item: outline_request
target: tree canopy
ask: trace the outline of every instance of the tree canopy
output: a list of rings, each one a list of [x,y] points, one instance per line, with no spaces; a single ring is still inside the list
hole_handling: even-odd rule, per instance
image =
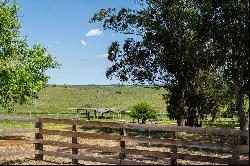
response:
[[[200,1],[186,0],[137,0],[137,2],[142,8],[133,10],[123,8],[119,10],[110,8],[106,9],[102,9],[91,18],[90,22],[101,22],[104,29],[110,29],[123,34],[133,34],[139,36],[138,40],[129,37],[125,40],[123,45],[116,41],[112,43],[108,50],[108,59],[114,64],[105,72],[108,78],[116,77],[123,81],[129,81],[142,83],[146,82],[157,85],[164,85],[169,88],[170,92],[174,100],[169,106],[175,113],[173,114],[179,125],[183,125],[186,117],[190,117],[192,112],[199,107],[199,109],[208,110],[211,108],[218,108],[218,105],[225,104],[221,97],[225,95],[229,84],[234,85],[234,91],[237,101],[237,109],[243,122],[246,117],[242,108],[244,101],[244,94],[248,94],[248,67],[249,51],[248,53],[249,36],[248,32],[249,24],[248,16],[249,10],[249,5],[247,1],[222,1],[204,0]],[[227,78],[227,82],[220,85],[213,73],[217,73],[218,70],[223,73],[219,78]],[[212,84],[206,87],[204,86],[207,81]],[[202,75],[200,71],[211,74]],[[216,88],[221,87],[219,92]],[[206,79],[199,79],[206,76]],[[247,126],[242,123],[241,126]]]
[[[38,44],[34,45],[31,47],[28,46],[26,38],[20,35],[20,20],[18,16],[18,7],[16,2],[5,0],[0,3],[0,106],[3,106],[5,108],[12,109],[14,103],[20,103],[18,104],[28,103],[31,98],[37,97],[38,92],[45,87],[45,83],[47,82],[49,77],[45,75],[45,71],[49,69],[58,67],[59,65],[54,59],[51,54],[48,54],[45,48]]]
[[[117,42],[113,42],[108,51],[108,58],[113,64],[106,72],[107,77],[117,76],[121,81],[146,82],[157,85],[161,84],[165,85],[178,84],[179,91],[175,91],[178,93],[180,104],[178,108],[176,108],[176,115],[177,121],[180,120],[178,124],[183,125],[184,123],[185,115],[187,112],[185,94],[191,81],[193,80],[200,68],[205,70],[209,68],[210,54],[206,54],[207,45],[206,44],[209,39],[209,31],[194,31],[203,27],[204,27],[202,18],[196,8],[190,1],[167,1],[145,0],[145,6],[140,10],[122,9],[116,13],[116,9],[103,9],[91,19],[92,22],[99,21],[103,22],[104,29],[111,29],[123,33],[135,34],[141,36],[141,40],[137,41],[131,38],[126,39],[124,45],[122,46]]]
[[[156,118],[156,114],[157,114],[156,110],[151,107],[148,103],[142,102],[144,103],[140,103],[132,107],[130,114],[129,112],[130,117],[138,119],[139,122],[139,119],[142,119],[142,123],[146,123],[144,122],[148,119],[154,119]]]

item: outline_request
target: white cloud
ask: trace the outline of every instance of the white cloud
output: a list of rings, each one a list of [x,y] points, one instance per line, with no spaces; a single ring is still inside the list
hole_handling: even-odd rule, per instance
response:
[[[88,31],[86,35],[87,37],[94,36],[98,36],[102,35],[103,32],[98,29],[93,29],[89,31]]]
[[[81,43],[83,46],[87,46],[88,43],[86,41],[82,40],[81,39]]]

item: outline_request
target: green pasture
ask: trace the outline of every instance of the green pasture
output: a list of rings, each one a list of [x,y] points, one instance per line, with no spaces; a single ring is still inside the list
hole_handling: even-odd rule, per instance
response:
[[[55,118],[75,119],[78,116],[75,114],[64,114],[72,112],[75,113],[75,110],[70,110],[67,108],[79,108],[83,107],[102,108],[120,108],[129,109],[133,106],[141,102],[146,102],[156,109],[158,113],[157,120],[152,122],[148,122],[146,123],[161,124],[167,124],[176,123],[176,121],[172,121],[167,117],[166,110],[166,105],[164,100],[162,100],[163,94],[166,94],[168,91],[163,88],[144,87],[138,86],[67,86],[63,85],[59,86],[58,85],[54,86],[48,86],[43,90],[39,94],[39,99],[33,99],[30,105],[16,105],[16,110],[13,112],[9,112],[0,107],[0,115],[15,116],[35,116]],[[218,118],[214,124],[209,118],[204,121],[204,127],[214,127],[233,128],[238,127],[239,123],[237,119],[223,118]],[[110,114],[104,114],[104,118],[97,117],[95,120],[91,112],[91,120],[104,121],[115,121],[124,120],[127,122],[134,122],[128,115],[122,115],[122,117],[118,117],[117,113]],[[0,122],[0,128],[6,128],[11,125],[17,125],[23,127],[33,127],[33,124],[28,125],[23,123]],[[84,114],[80,118],[83,120],[87,120]]]
[[[162,88],[158,89],[149,87],[121,86],[123,87],[111,86],[57,86],[55,87],[49,86],[39,93],[39,99],[35,100],[35,98],[29,106],[16,106],[16,111],[11,114],[29,114],[30,112],[33,114],[38,113],[56,113],[69,112],[68,108],[83,107],[87,107],[83,105],[88,105],[93,108],[129,108],[136,104],[140,102],[147,102],[155,108],[159,112],[166,112],[166,106],[164,101],[162,100],[163,94],[168,92]],[[4,113],[3,108],[1,113]]]

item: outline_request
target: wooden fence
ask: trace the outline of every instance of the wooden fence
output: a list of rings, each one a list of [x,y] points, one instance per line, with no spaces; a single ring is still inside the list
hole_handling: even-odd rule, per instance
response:
[[[35,133],[35,139],[31,140],[0,140],[0,146],[23,144],[35,144],[35,150],[27,153],[21,152],[16,152],[0,153],[0,157],[23,154],[35,154],[35,160],[43,160],[43,156],[52,156],[72,159],[72,164],[78,164],[79,160],[121,165],[151,165],[155,163],[148,163],[144,161],[140,161],[128,160],[126,156],[130,155],[149,156],[164,160],[168,158],[171,162],[171,165],[177,165],[177,159],[224,164],[249,165],[249,158],[244,160],[240,158],[240,153],[245,153],[249,154],[249,145],[241,145],[239,139],[241,136],[248,137],[249,141],[249,131],[243,131],[231,129],[221,129],[186,127],[174,126],[170,125],[166,126],[161,125],[141,124],[129,123],[119,122],[121,123],[111,122],[87,121],[62,119],[40,118],[8,117],[4,117],[0,116],[0,121],[5,120],[29,122],[35,123],[35,129],[0,129],[0,134],[17,133]],[[225,143],[197,141],[193,141],[177,139],[176,134],[180,132],[190,133],[211,136],[211,137],[219,136],[232,137],[232,143]],[[231,157],[225,158],[190,154],[178,153],[178,147],[184,148],[214,150],[231,152]],[[143,136],[132,136],[126,134],[126,130],[130,130],[133,129],[154,131],[158,131],[171,133],[171,137],[167,138],[151,138]],[[95,133],[77,132],[77,126],[88,126],[102,128],[106,128],[119,129],[119,134]],[[117,146],[113,147],[101,146],[97,145],[81,144],[78,142],[79,138],[84,138],[108,140],[112,140],[117,142]],[[141,149],[134,149],[128,148],[127,144],[132,142],[135,143],[157,145],[164,145],[164,148],[170,148],[169,152],[156,151]],[[79,153],[79,149],[93,149],[104,152],[112,152],[113,154],[117,154],[117,158],[98,157],[90,156],[85,154]],[[57,124],[63,124],[72,126],[72,131],[48,130],[43,128],[43,124],[50,124],[48,123]],[[44,135],[57,135],[72,138],[72,143],[47,140],[42,139]],[[67,153],[49,151],[43,150],[46,145],[70,148],[72,152],[71,154]]]

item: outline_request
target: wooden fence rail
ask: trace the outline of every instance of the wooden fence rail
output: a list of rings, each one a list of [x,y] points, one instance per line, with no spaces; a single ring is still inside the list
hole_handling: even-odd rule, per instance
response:
[[[148,163],[144,161],[136,161],[128,160],[128,156],[132,155],[149,156],[164,160],[169,158],[172,166],[178,164],[178,159],[205,162],[224,164],[240,164],[249,165],[249,159],[240,159],[240,153],[249,153],[249,145],[241,145],[239,142],[239,137],[244,136],[249,138],[249,131],[243,131],[231,129],[220,129],[202,128],[188,127],[155,125],[147,124],[139,124],[120,122],[121,123],[111,122],[87,121],[62,119],[40,118],[10,117],[6,117],[0,116],[0,120],[30,122],[35,123],[35,129],[0,129],[0,134],[27,133],[35,133],[35,140],[0,140],[0,146],[27,144],[34,144],[35,146],[34,152],[35,156],[35,160],[43,160],[44,155],[48,156],[52,156],[72,159],[72,164],[78,164],[80,160],[121,165],[151,165],[155,163]],[[177,139],[176,134],[178,132],[182,132],[205,135],[212,136],[223,136],[232,138],[232,143],[223,143],[203,141],[193,141]],[[226,151],[232,154],[232,156],[227,158],[208,156],[189,154],[183,154],[177,151],[178,147],[187,148],[195,148]],[[126,129],[133,129],[168,132],[173,134],[170,138],[152,138],[140,136],[131,136],[126,134]],[[165,145],[166,148],[170,148],[169,152],[147,150],[131,149],[126,145],[130,143],[144,143],[158,145],[156,144]],[[77,126],[86,126],[102,128],[120,129],[120,132],[115,134],[99,133],[89,133],[77,131]],[[80,144],[79,140],[83,138],[109,140],[117,142],[117,146],[112,147],[84,144]],[[113,154],[113,158],[103,158],[86,155],[81,153],[78,149],[86,149],[95,151],[108,152]],[[72,126],[72,131],[51,130],[43,129],[43,123],[64,124]],[[68,137],[72,139],[71,143],[47,140],[43,140],[44,135],[56,135]],[[43,148],[47,145],[52,146],[65,147],[71,149],[72,153],[66,153],[47,151]],[[0,153],[0,157],[13,155],[21,153],[12,152],[4,154]]]

